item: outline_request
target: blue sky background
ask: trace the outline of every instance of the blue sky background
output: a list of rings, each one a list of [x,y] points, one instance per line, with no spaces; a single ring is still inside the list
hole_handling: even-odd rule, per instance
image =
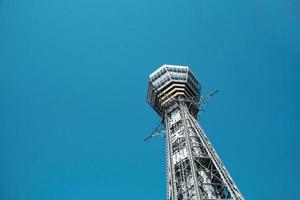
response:
[[[69,0],[0,0],[0,200],[81,200],[85,199],[116,200],[122,199],[135,200],[166,200],[165,143],[161,137],[146,143],[142,141],[158,124],[159,118],[146,102],[148,75],[163,63],[189,65],[202,83],[204,94],[215,89],[220,90],[201,117],[201,124],[246,199],[265,200],[299,199],[300,175],[299,141],[300,123],[300,3],[296,0],[256,0],[248,1],[232,0],[228,1],[212,0]]]

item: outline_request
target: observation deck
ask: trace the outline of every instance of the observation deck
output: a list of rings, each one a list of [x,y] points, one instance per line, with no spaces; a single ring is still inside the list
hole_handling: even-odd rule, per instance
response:
[[[163,65],[159,68],[150,75],[148,88],[147,101],[160,116],[164,114],[165,109],[169,107],[172,102],[176,99],[181,98],[187,100],[190,109],[190,113],[195,116],[196,116],[199,110],[197,105],[195,105],[199,102],[200,96],[201,86],[199,81],[193,74],[188,66],[167,65]]]

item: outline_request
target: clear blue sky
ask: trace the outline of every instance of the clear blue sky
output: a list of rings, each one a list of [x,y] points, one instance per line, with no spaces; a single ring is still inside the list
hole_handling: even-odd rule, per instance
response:
[[[215,89],[221,90],[201,117],[201,124],[246,199],[261,200],[299,199],[300,175],[299,145],[300,119],[300,3],[296,0],[257,0],[247,1],[233,0],[229,1],[211,0],[20,0],[0,0],[0,200],[122,200],[166,200],[165,145],[163,138],[157,138],[147,143],[142,141],[156,125],[159,119],[155,112],[146,103],[148,75],[162,64],[190,65],[202,83],[204,94]]]

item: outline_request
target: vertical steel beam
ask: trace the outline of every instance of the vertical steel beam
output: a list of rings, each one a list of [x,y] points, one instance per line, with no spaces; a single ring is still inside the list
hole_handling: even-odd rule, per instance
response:
[[[180,112],[184,127],[184,132],[186,139],[187,148],[189,153],[188,157],[189,159],[191,169],[194,182],[194,186],[196,190],[197,196],[197,200],[202,200],[202,196],[199,190],[199,188],[196,173],[194,163],[193,155],[190,142],[190,135],[187,126],[187,119],[186,110],[186,106],[185,102],[181,101],[179,102],[180,106]]]

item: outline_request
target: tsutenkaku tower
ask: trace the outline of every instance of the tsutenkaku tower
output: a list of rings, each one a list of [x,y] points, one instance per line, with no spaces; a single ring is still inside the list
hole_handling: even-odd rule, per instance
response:
[[[201,88],[200,83],[187,66],[163,65],[150,75],[147,100],[157,113],[161,116],[166,129],[167,178],[167,199],[172,200],[244,200],[244,199],[207,137],[197,120],[197,115],[199,111],[200,94]]]

